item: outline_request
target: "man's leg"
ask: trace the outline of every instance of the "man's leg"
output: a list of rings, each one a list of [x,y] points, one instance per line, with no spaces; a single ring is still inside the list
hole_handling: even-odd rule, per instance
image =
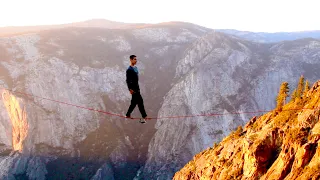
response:
[[[147,117],[146,111],[145,111],[143,99],[140,93],[137,93],[137,102],[139,110],[143,118]]]
[[[137,104],[137,96],[135,92],[134,94],[132,94],[131,104],[130,105],[126,114],[127,117],[131,117],[131,113],[132,113]]]

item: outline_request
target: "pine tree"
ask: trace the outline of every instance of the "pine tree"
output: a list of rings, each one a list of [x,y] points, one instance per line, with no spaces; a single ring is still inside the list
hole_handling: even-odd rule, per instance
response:
[[[291,97],[291,101],[295,102],[294,101],[296,100],[297,96],[297,90],[296,89],[292,92]]]
[[[302,75],[299,80],[299,82],[297,88],[297,92],[296,90],[297,94],[297,98],[300,99],[302,97],[303,93],[304,83],[304,79],[303,75]]]
[[[307,92],[310,90],[309,82],[310,81],[306,80],[305,89],[304,87],[303,97],[306,97]]]
[[[299,100],[300,100],[302,96],[304,91],[303,92],[304,84],[304,79],[303,75],[302,75],[299,80],[298,85],[297,83],[297,88],[295,89],[291,95],[291,101],[296,102],[294,101],[299,102]]]
[[[278,95],[276,99],[277,105],[276,109],[279,111],[281,111],[283,106],[285,105],[286,99],[288,96],[289,89],[288,82],[283,82],[280,87]]]

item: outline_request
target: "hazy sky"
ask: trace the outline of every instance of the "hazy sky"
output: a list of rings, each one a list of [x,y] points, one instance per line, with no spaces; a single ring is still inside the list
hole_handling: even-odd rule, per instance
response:
[[[57,24],[88,20],[94,18],[105,19],[122,22],[153,23],[172,21],[182,21],[189,22],[211,28],[222,29],[220,28],[254,31],[272,32],[287,31],[320,30],[320,0],[218,0],[137,0],[55,0],[0,0],[0,27],[5,26],[13,26],[36,25]]]

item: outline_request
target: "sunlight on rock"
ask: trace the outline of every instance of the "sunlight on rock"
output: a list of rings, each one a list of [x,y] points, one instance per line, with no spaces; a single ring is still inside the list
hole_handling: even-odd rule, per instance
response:
[[[12,142],[13,150],[17,151],[22,152],[23,148],[23,143],[28,133],[28,125],[26,111],[24,107],[23,110],[20,106],[18,99],[8,91],[7,92],[6,90],[2,92],[2,99],[4,103],[12,124]]]

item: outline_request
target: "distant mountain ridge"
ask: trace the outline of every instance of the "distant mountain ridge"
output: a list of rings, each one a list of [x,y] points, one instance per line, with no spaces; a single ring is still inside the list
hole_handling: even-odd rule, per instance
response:
[[[61,24],[46,25],[32,26],[18,26],[0,27],[0,37],[3,36],[8,36],[12,35],[39,32],[44,30],[57,29],[69,27],[85,27],[96,28],[117,29],[123,29],[132,27],[137,26],[141,26],[146,25],[148,24],[140,23],[127,23],[112,21],[104,19],[91,19],[93,20],[88,20],[84,21],[71,23]]]
[[[77,22],[61,24],[46,25],[32,26],[20,26],[0,27],[0,37],[12,35],[30,33],[37,32],[45,30],[56,29],[70,27],[98,28],[115,29],[141,28],[152,27],[156,27],[159,25],[170,24],[170,25],[174,24],[178,25],[189,24],[193,23],[182,22],[178,21],[164,22],[156,24],[144,23],[129,23],[113,21],[105,19],[91,19],[89,20]],[[215,29],[207,28],[208,30],[217,31],[243,38],[247,40],[256,42],[265,43],[271,43],[283,41],[300,39],[307,38],[313,38],[320,39],[320,30],[309,31],[293,32],[274,32],[276,33],[259,32],[241,31],[234,29]]]
[[[309,31],[293,32],[277,32],[273,33],[259,32],[241,31],[230,29],[220,29],[216,31],[218,31],[232,35],[234,35],[251,41],[263,43],[271,43],[283,41],[288,41],[306,38],[312,38],[319,39],[320,37],[320,30]]]

